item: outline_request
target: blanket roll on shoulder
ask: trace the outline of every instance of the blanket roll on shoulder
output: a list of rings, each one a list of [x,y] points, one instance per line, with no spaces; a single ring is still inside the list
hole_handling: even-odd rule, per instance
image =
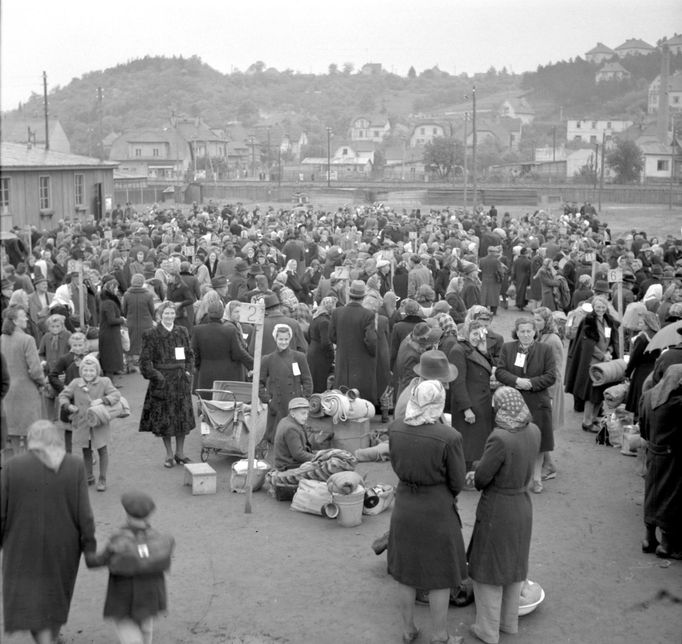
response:
[[[604,399],[609,407],[616,407],[626,399],[628,392],[630,386],[626,383],[621,383],[609,387],[604,392]]]
[[[622,381],[625,376],[626,364],[624,360],[618,359],[596,364],[590,367],[589,374],[593,384],[596,386],[601,386]]]

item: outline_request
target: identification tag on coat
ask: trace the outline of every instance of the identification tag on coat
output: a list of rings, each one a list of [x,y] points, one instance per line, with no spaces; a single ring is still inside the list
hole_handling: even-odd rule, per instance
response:
[[[518,353],[517,352],[514,364],[514,366],[521,368],[525,367],[526,358],[526,354]]]
[[[292,371],[294,376],[299,376],[301,375],[301,371],[299,366],[298,363],[294,362],[293,364],[292,362]]]
[[[176,347],[175,350],[175,359],[178,360],[185,360],[185,352],[184,347]]]
[[[604,332],[605,337],[608,341],[611,337],[612,330],[609,326],[605,327]]]

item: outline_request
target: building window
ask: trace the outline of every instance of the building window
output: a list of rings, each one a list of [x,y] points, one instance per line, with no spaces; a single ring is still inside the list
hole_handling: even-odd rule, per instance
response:
[[[348,148],[343,148],[342,153],[343,156],[347,156],[348,154]]]
[[[591,135],[590,138],[590,143],[593,144],[597,143],[597,136],[595,135]]]
[[[421,135],[425,135],[425,128],[420,128],[420,133]]]
[[[155,157],[159,157],[159,149],[157,148],[153,148],[153,156]]]
[[[74,192],[75,206],[80,206],[84,205],[84,174],[74,174]]]
[[[673,99],[672,100],[673,104],[679,104],[679,96],[675,96],[671,98]]]
[[[140,157],[142,156],[142,152],[141,148],[135,148],[135,155],[136,157]]]
[[[577,121],[576,124],[576,128],[579,129],[581,128],[581,121]]]
[[[612,125],[612,124],[609,120],[607,123],[607,129],[611,129]]]
[[[574,141],[577,142],[582,142],[582,137],[579,135],[575,135],[574,137]]]
[[[10,202],[9,198],[10,194],[10,180],[7,176],[0,179],[0,214],[8,214]]]
[[[437,129],[435,128],[433,128],[432,132],[434,136],[437,135]]]
[[[50,176],[39,176],[39,195],[40,209],[50,209]]]
[[[668,171],[669,169],[669,161],[667,160],[657,160],[657,171],[661,172],[662,171]]]
[[[380,132],[377,130],[375,130],[374,133],[374,138],[379,138],[380,136]]]
[[[594,121],[592,123],[592,129],[596,129],[597,127],[597,123],[598,122]]]

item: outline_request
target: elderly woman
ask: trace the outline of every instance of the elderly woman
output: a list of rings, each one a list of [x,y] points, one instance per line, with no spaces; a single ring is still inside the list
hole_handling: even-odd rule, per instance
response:
[[[130,347],[129,354],[131,358],[131,366],[136,366],[141,349],[142,336],[145,331],[153,327],[155,318],[154,297],[152,293],[145,285],[144,275],[136,272],[131,279],[131,286],[124,294],[122,302],[122,313],[126,318],[126,322],[129,330],[130,340]]]
[[[532,525],[532,505],[528,490],[541,442],[540,429],[532,423],[531,413],[521,393],[514,388],[505,386],[498,389],[493,396],[495,415],[494,429],[486,441],[484,452],[474,472],[467,473],[467,481],[482,491],[476,511],[476,520],[468,549],[469,575],[473,579],[476,608],[476,619],[470,630],[477,638],[489,644],[497,644],[500,632],[518,633],[518,614],[521,585],[527,576]]]
[[[556,381],[556,367],[552,349],[546,344],[537,341],[537,334],[533,318],[521,317],[515,320],[515,328],[512,332],[513,342],[504,343],[495,376],[500,383],[519,390],[532,416],[532,420],[539,428],[541,433],[540,454],[536,460],[533,476],[532,491],[540,494],[543,489],[541,481],[543,457],[542,453],[554,451],[554,443],[550,386]]]
[[[327,390],[327,380],[332,373],[335,355],[333,343],[329,339],[329,326],[332,312],[337,302],[336,297],[328,296],[323,298],[314,314],[309,329],[309,337],[310,341],[307,352],[307,358],[311,373],[314,393],[320,393]]]
[[[679,419],[682,412],[682,364],[671,364],[658,384],[644,393],[642,399],[640,424],[642,437],[647,440],[647,472],[645,482],[644,515],[646,534],[641,546],[644,553],[653,553],[662,558],[682,559],[682,528],[679,520],[682,515],[682,457],[680,450],[680,426]],[[657,527],[661,532],[660,545],[656,535]]]
[[[563,364],[564,360],[564,346],[559,334],[556,321],[548,307],[540,307],[533,312],[534,321],[540,342],[550,347],[554,358],[556,379],[549,391],[552,405],[552,424],[553,432],[563,428],[564,420]],[[543,463],[542,480],[552,479],[556,477],[556,468],[551,456],[551,452],[544,452]]]
[[[273,329],[272,334],[276,344],[276,350],[262,357],[260,377],[260,396],[263,401],[268,403],[268,414],[266,430],[264,441],[270,444],[274,441],[275,432],[279,421],[288,414],[288,402],[295,397],[309,398],[313,391],[313,383],[307,361],[304,353],[291,349],[290,345],[293,334],[291,327],[286,324],[277,324]]]
[[[444,299],[450,305],[450,314],[457,324],[461,324],[464,320],[466,315],[467,309],[461,296],[462,284],[462,277],[453,277],[448,284]]]
[[[101,294],[99,341],[99,359],[102,370],[105,375],[111,378],[118,372],[122,372],[124,368],[124,356],[121,335],[121,327],[126,321],[122,314],[121,305],[118,294],[119,284],[115,278],[111,277],[102,284]]]
[[[592,312],[588,313],[580,323],[574,340],[570,346],[566,367],[565,392],[574,395],[574,410],[584,412],[582,427],[584,431],[596,433],[600,430],[595,427],[603,398],[604,387],[593,386],[589,374],[590,365],[610,360],[618,355],[617,336],[617,322],[608,312],[609,308],[608,301],[600,296],[594,296],[592,303]]]
[[[404,419],[395,421],[390,425],[389,442],[392,467],[399,479],[394,509],[391,517],[388,550],[388,572],[400,584],[399,597],[404,642],[408,643],[417,640],[419,633],[414,621],[414,607],[417,588],[428,589],[431,618],[431,642],[454,643],[455,639],[447,632],[447,614],[451,588],[456,588],[467,575],[461,524],[456,504],[457,496],[464,485],[465,469],[461,438],[458,432],[440,421],[446,398],[445,390],[439,380],[424,380],[415,387],[408,403]]]
[[[633,340],[625,373],[630,382],[626,402],[626,410],[632,412],[636,421],[639,415],[639,406],[644,382],[649,374],[653,371],[656,360],[660,354],[660,349],[646,352],[646,348],[653,337],[660,329],[659,317],[655,314],[648,311],[641,315],[639,322],[639,333]]]
[[[184,446],[185,436],[195,427],[195,421],[191,395],[191,376],[194,360],[189,334],[185,327],[175,324],[176,312],[175,305],[171,302],[163,302],[157,312],[158,325],[143,334],[140,358],[140,370],[143,377],[150,381],[144,400],[139,427],[140,432],[151,432],[162,439],[166,453],[165,468],[172,468],[175,463],[184,464],[191,461],[184,454]],[[176,450],[173,454],[171,440],[175,436]]]
[[[6,445],[14,454],[23,449],[27,429],[32,423],[41,418],[41,389],[47,382],[33,337],[27,334],[28,316],[26,310],[20,307],[10,307],[5,311],[2,326],[2,337],[0,343],[0,349],[5,360],[10,380],[9,388],[2,403],[6,413],[6,422],[3,422],[2,432],[6,439]]]
[[[490,381],[493,370],[493,364],[486,347],[486,333],[484,323],[479,320],[472,320],[463,325],[461,340],[454,345],[448,354],[448,359],[457,369],[459,376],[451,385],[449,406],[453,427],[461,433],[465,460],[468,470],[481,457],[486,440],[493,426],[492,405],[492,396]]]

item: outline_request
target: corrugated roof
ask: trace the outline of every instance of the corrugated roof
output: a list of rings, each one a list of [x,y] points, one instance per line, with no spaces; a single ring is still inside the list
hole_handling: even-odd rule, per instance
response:
[[[118,162],[102,161],[96,158],[49,150],[35,146],[29,148],[26,144],[2,142],[0,149],[0,165],[4,168],[12,169],[27,168],[78,168],[93,167],[114,168],[118,166]]]

